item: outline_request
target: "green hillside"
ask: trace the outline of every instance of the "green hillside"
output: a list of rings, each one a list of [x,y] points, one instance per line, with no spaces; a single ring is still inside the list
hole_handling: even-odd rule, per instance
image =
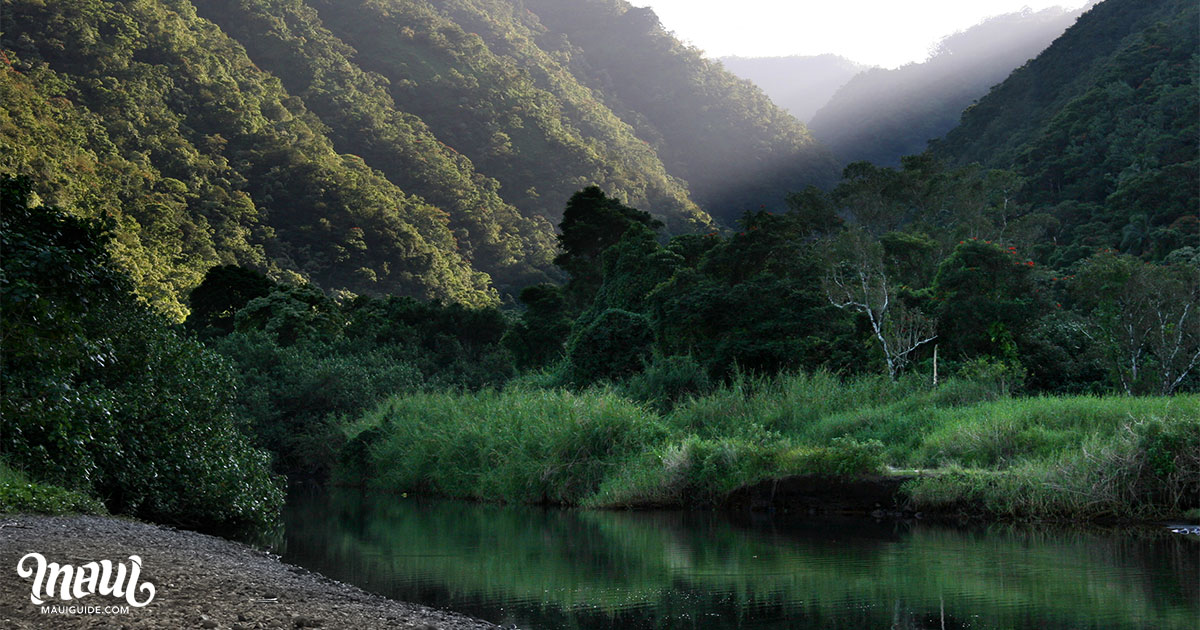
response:
[[[119,217],[114,256],[136,281],[140,295],[178,320],[186,314],[183,297],[214,264],[240,264],[292,282],[311,282],[329,292],[395,294],[481,305],[555,275],[555,226],[571,193],[592,184],[655,215],[673,234],[711,229],[711,214],[732,218],[748,207],[780,206],[785,192],[832,179],[833,167],[799,125],[760,94],[655,28],[631,33],[625,56],[601,56],[577,25],[541,21],[536,3],[484,0],[330,2],[323,0],[153,0],[115,2],[6,0],[0,170],[31,177],[38,197],[89,217],[107,212]],[[631,75],[634,62],[652,61],[661,74]],[[666,90],[685,101],[660,108]],[[584,14],[595,4],[578,0],[572,4]],[[602,90],[597,75],[615,79]]]
[[[657,151],[670,173],[687,181],[696,203],[727,223],[761,207],[779,208],[784,194],[803,188],[797,183],[833,184],[838,166],[801,123],[772,103],[758,88],[726,71],[719,62],[703,58],[698,50],[684,46],[664,29],[651,9],[633,7],[623,0],[586,0],[571,2],[552,0],[525,0],[525,4],[552,33],[562,33],[563,55],[569,59],[573,73],[602,95],[606,104],[634,126],[639,136]]]
[[[129,259],[143,259],[146,269],[137,280],[168,309],[182,315],[179,296],[195,285],[208,267],[223,261],[264,268],[282,277],[307,278],[326,288],[385,292],[482,304],[496,299],[487,278],[457,252],[446,212],[402,191],[356,155],[336,153],[322,122],[272,76],[257,68],[235,41],[196,14],[188,2],[108,2],[75,0],[54,3],[6,2],[4,43],[10,57],[5,82],[24,90],[28,110],[17,109],[21,102],[5,98],[4,169],[24,175],[37,167],[51,178],[38,178],[39,194],[86,213],[119,213]],[[57,148],[32,141],[30,134],[51,137]],[[59,122],[77,132],[71,139],[55,129]],[[71,169],[83,172],[81,183],[70,176]]]
[[[932,147],[935,155],[959,163],[979,162],[989,167],[1012,169],[1026,180],[1021,196],[1038,207],[1049,208],[1054,222],[1051,237],[1063,247],[1053,262],[1066,265],[1096,249],[1111,248],[1154,260],[1182,247],[1198,245],[1200,186],[1197,141],[1200,112],[1196,81],[1199,70],[1197,25],[1200,13],[1195,3],[1181,0],[1107,0],[1092,9],[1042,54],[1018,70],[962,115],[961,124]]]

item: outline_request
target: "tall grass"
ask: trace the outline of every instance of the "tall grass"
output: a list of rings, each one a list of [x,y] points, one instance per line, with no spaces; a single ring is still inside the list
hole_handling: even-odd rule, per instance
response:
[[[428,393],[393,397],[350,426],[337,480],[391,490],[500,501],[554,503],[598,507],[715,504],[733,489],[766,479],[797,474],[852,476],[895,468],[934,469],[934,473],[905,487],[919,509],[969,509],[1013,516],[1163,516],[1200,507],[1200,414],[1200,397],[1142,398],[1089,396],[1012,398],[994,384],[953,380],[935,389],[916,378],[895,383],[876,376],[842,380],[826,372],[761,378],[742,375],[705,395],[681,399],[665,414],[658,405],[634,403],[608,387],[579,392],[523,386],[474,394]]]
[[[428,393],[392,398],[368,414],[351,431],[354,436],[339,479],[343,481],[365,480],[369,486],[412,492],[435,493],[447,496],[572,504],[593,492],[612,471],[667,436],[667,429],[653,414],[605,389],[578,395],[562,390],[509,389],[502,392],[486,391],[475,394]]]

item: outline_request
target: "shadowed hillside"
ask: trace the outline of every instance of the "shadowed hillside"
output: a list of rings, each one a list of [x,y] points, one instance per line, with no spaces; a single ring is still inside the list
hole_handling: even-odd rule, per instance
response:
[[[757,57],[726,57],[719,59],[725,68],[736,75],[757,85],[778,105],[786,109],[799,120],[808,122],[817,111],[828,102],[835,92],[867,67],[840,56],[828,54],[816,56]]]
[[[940,137],[955,126],[963,110],[1027,60],[1035,56],[1071,25],[1079,13],[1053,8],[1037,12],[1014,13],[995,17],[965,31],[946,37],[932,52],[927,61],[890,70],[878,68],[868,70],[852,78],[811,118],[810,127],[814,136],[827,145],[842,163],[864,160],[880,165],[898,166],[900,156],[922,152],[929,140]]]

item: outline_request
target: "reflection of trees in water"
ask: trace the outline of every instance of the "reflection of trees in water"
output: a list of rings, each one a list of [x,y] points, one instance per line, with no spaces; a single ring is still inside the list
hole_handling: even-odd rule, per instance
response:
[[[628,512],[568,510],[421,500],[348,492],[294,500],[288,523],[288,560],[391,596],[446,607],[500,621],[554,628],[886,627],[905,628],[1034,627],[1039,623],[1065,626],[1190,628],[1196,617],[1197,564],[1194,541],[1123,531],[1071,530],[1005,526],[961,530],[923,524],[877,523],[865,520],[795,520],[742,516],[733,519],[709,512]]]

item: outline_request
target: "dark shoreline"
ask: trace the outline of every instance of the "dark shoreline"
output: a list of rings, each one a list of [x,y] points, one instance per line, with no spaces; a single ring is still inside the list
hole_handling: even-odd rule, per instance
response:
[[[117,517],[0,515],[0,562],[6,577],[0,581],[0,617],[6,629],[79,628],[196,628],[211,629],[322,628],[452,630],[497,630],[499,626],[459,614],[381,597],[300,567],[281,562],[279,557],[227,539]],[[106,559],[116,564],[138,554],[144,562],[140,581],[155,584],[155,598],[143,608],[130,608],[125,614],[44,614],[30,601],[33,579],[20,579],[14,571],[20,558],[33,551],[44,555],[48,561],[77,566]],[[47,600],[47,604],[101,607],[126,605],[125,600],[104,595],[92,595],[73,601]]]

